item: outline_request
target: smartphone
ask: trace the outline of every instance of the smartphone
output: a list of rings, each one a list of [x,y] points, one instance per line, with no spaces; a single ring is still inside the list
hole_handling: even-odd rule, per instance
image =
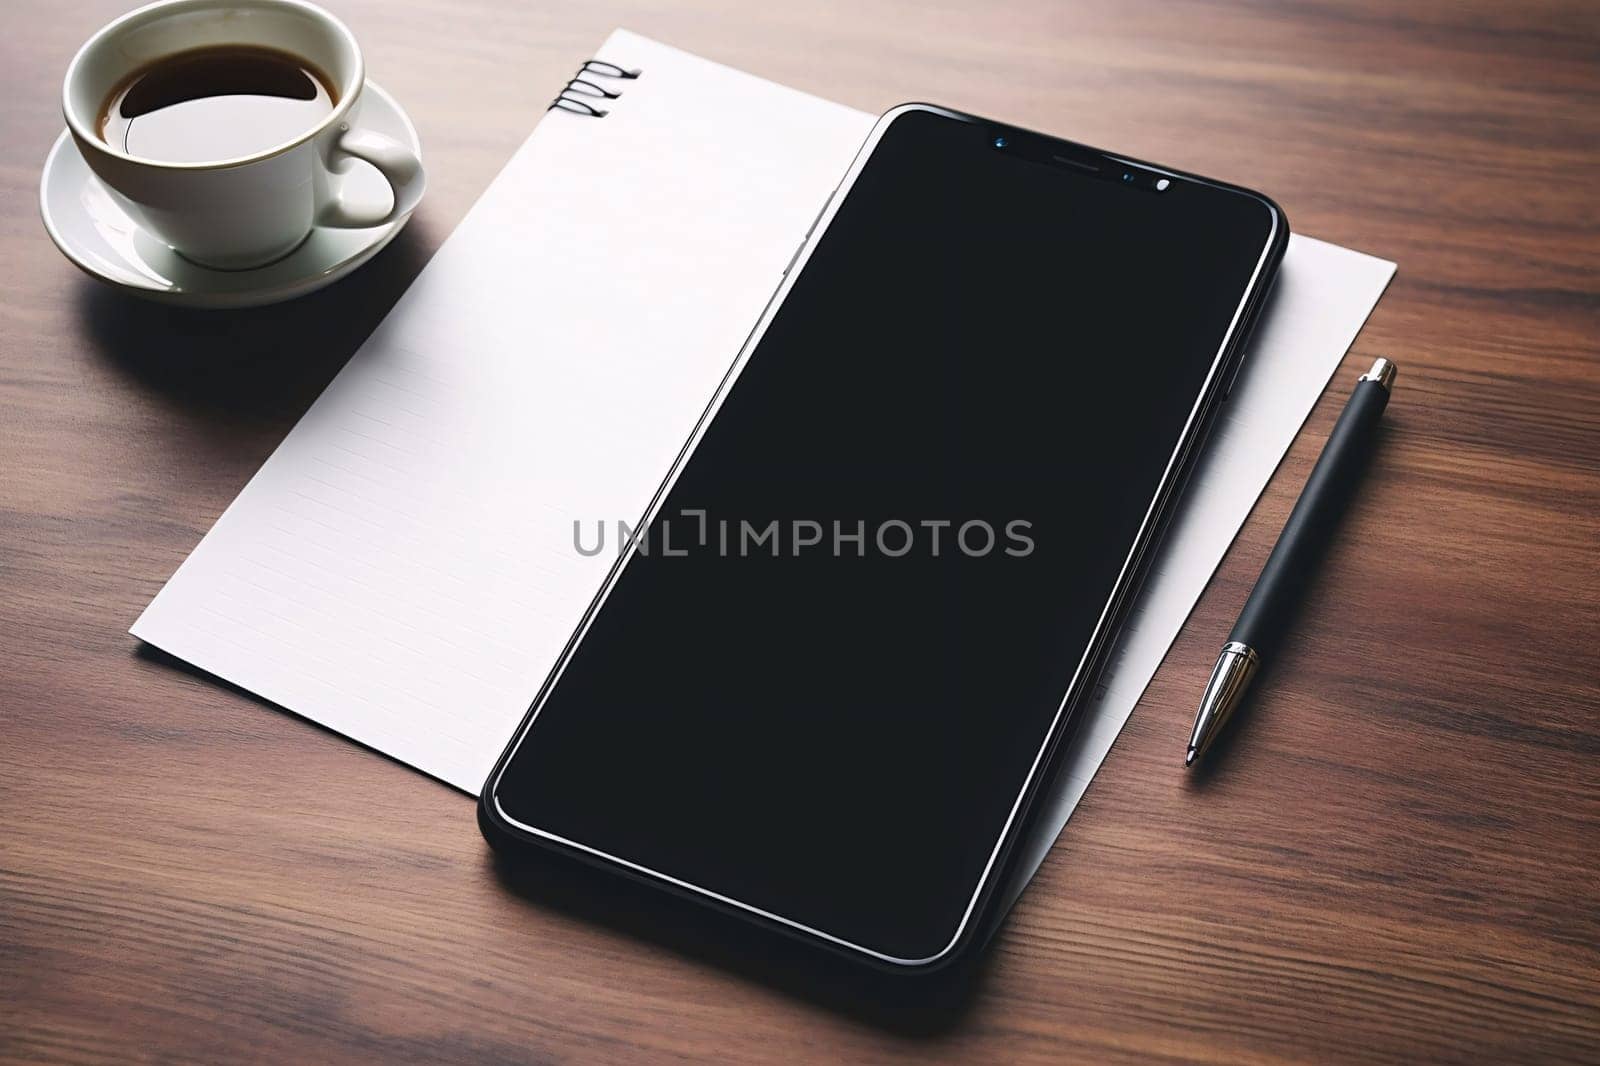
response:
[[[717,392],[628,543],[484,787],[479,823],[495,848],[522,856],[558,851],[897,973],[927,973],[973,954],[1024,826],[1069,734],[1191,464],[1239,368],[1245,338],[1288,242],[1284,213],[1260,193],[935,106],[910,103],[884,114],[811,229]]]

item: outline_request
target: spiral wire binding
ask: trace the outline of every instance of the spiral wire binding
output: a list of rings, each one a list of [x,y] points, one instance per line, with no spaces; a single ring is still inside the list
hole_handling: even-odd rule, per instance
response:
[[[591,101],[616,100],[622,93],[607,88],[590,77],[636,80],[641,74],[640,70],[628,70],[609,62],[593,59],[585,62],[550,104],[547,110],[560,109],[587,117],[605,117],[609,112]]]

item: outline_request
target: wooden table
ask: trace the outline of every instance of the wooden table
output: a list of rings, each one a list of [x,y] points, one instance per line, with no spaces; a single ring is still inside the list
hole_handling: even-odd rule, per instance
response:
[[[76,44],[128,0],[11,0],[3,19],[6,76],[0,99],[0,650],[0,1058],[327,1061],[761,1059],[1600,1061],[1600,557],[1600,10],[1592,1],[1465,4],[1382,0],[935,4],[547,3],[331,0],[367,45],[369,72],[406,103],[421,130],[433,178],[427,202],[405,236],[353,279],[291,306],[241,314],[181,313],[131,301],[84,278],[50,247],[34,204],[40,164],[58,128],[59,77]],[[1168,657],[1083,805],[1002,932],[972,1001],[921,1030],[880,1023],[664,938],[511,890],[494,872],[467,799],[403,767],[138,649],[125,629],[472,203],[571,71],[616,24],[866,110],[926,98],[1261,187],[1282,202],[1298,230],[1398,260],[1399,274]],[[1178,762],[1199,686],[1355,378],[1380,353],[1402,365],[1376,469],[1259,707],[1209,779],[1186,778]]]

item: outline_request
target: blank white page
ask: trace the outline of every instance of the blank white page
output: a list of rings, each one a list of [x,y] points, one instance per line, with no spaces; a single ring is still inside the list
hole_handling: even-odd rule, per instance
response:
[[[637,521],[759,316],[797,246],[872,126],[873,118],[617,30],[596,56],[641,74],[635,81],[585,76],[621,92],[603,119],[550,111],[380,326],[299,422],[133,626],[133,634],[205,670],[467,791],[478,790],[615,558],[613,547],[587,558],[573,547],[573,521],[583,521],[588,548],[597,522]]]
[[[477,792],[602,581],[616,546],[586,558],[573,547],[574,520],[592,549],[595,522],[638,519],[777,285],[783,269],[872,125],[873,117],[723,67],[619,30],[596,55],[642,75],[632,82],[591,77],[623,92],[601,120],[553,111],[540,124],[378,329],[311,408],[133,626],[134,635],[237,685],[469,792]],[[1009,891],[1014,900],[1077,804],[1217,564],[1394,271],[1393,263],[1295,236],[1237,385],[1107,670]]]
[[[1243,523],[1395,272],[1394,263],[1304,236],[1293,236],[1233,387],[1101,677],[1041,814],[1022,846],[1023,854],[1007,889],[1009,906],[1035,873],[1090,784]],[[1184,707],[1184,716],[1171,723],[1172,761],[1163,769],[1175,777],[1186,773],[1181,761],[1192,724],[1192,708]],[[1196,706],[1209,675],[1195,675],[1192,695]],[[1225,629],[1214,634],[1218,651],[1228,635]]]

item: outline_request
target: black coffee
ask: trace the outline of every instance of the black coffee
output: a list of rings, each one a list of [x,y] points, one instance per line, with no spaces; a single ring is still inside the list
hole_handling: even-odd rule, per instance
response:
[[[314,127],[333,110],[336,100],[328,78],[295,56],[267,48],[230,46],[192,50],[158,60],[125,80],[107,99],[100,120],[100,134],[108,144],[138,157],[177,163],[213,162],[248,156],[293,141]]]

